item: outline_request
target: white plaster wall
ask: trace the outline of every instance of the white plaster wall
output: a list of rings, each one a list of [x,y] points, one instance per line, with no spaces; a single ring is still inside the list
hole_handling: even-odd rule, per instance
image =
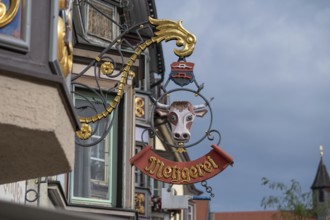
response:
[[[48,176],[68,172],[73,168],[74,160],[74,130],[68,116],[57,88],[52,86],[39,84],[41,83],[32,82],[0,75],[0,86],[1,90],[0,101],[0,167],[0,184],[33,178],[41,176]]]

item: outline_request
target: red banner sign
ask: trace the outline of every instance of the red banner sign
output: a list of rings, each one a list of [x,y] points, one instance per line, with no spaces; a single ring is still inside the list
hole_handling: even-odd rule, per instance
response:
[[[183,162],[179,162],[171,161],[161,157],[151,150],[151,146],[146,147],[133,157],[129,161],[144,173],[149,176],[160,181],[173,184],[189,184],[203,181],[212,177],[224,170],[227,166],[233,164],[233,159],[221,149],[215,145],[210,146],[213,148],[209,153],[193,161]]]

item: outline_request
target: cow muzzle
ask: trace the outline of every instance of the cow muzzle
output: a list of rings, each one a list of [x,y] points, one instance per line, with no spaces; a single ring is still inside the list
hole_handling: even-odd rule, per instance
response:
[[[174,140],[177,142],[181,142],[185,143],[189,142],[190,138],[190,133],[180,133],[176,132],[172,135],[174,136]]]

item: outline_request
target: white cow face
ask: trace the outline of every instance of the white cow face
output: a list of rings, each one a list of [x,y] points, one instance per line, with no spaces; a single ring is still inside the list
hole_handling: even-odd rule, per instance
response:
[[[169,105],[157,105],[156,111],[162,116],[167,116],[169,122],[171,126],[172,132],[172,136],[175,142],[187,143],[190,139],[190,131],[195,117],[203,117],[207,112],[206,106],[204,105],[193,106],[190,102],[184,101],[177,101]]]

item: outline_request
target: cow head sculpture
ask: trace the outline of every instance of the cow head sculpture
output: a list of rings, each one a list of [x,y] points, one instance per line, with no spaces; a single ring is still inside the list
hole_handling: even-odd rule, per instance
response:
[[[157,103],[156,112],[162,116],[167,116],[169,122],[171,126],[172,132],[172,136],[174,140],[179,143],[187,143],[190,139],[190,131],[195,117],[203,117],[207,113],[206,104],[198,105],[193,105],[187,101],[174,101],[171,105],[167,105],[159,103]]]

